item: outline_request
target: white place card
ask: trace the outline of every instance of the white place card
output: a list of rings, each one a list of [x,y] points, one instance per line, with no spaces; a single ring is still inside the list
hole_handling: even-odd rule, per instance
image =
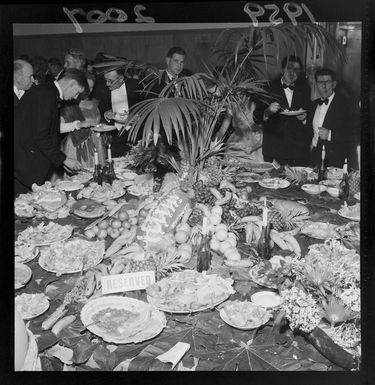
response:
[[[101,277],[102,289],[102,293],[105,294],[138,290],[144,289],[155,282],[155,271],[141,271],[143,272],[138,272],[122,274],[110,275]]]
[[[185,354],[190,348],[190,344],[188,343],[178,342],[177,344],[168,351],[156,357],[156,358],[165,363],[170,362],[172,363],[172,369],[174,368],[176,364],[180,361]]]

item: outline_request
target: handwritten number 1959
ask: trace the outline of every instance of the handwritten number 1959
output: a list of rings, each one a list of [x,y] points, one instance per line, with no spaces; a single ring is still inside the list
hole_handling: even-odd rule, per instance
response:
[[[285,21],[281,18],[277,18],[280,9],[277,5],[273,4],[267,4],[262,6],[256,3],[249,2],[244,6],[244,10],[250,17],[255,27],[257,27],[259,23],[257,19],[265,14],[265,9],[273,11],[269,18],[269,22],[275,25],[279,25]],[[283,10],[287,15],[294,26],[298,25],[297,24],[296,18],[302,15],[304,11],[312,22],[314,23],[316,22],[313,16],[307,6],[303,3],[300,5],[296,3],[292,2],[284,3]]]

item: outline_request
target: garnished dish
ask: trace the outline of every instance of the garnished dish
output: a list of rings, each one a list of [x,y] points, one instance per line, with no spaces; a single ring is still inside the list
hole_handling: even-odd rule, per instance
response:
[[[73,175],[68,179],[74,182],[83,183],[83,184],[88,182],[93,176],[93,171],[85,171],[79,170],[81,171],[77,171],[76,174]]]
[[[24,320],[29,320],[34,318],[42,314],[48,310],[50,304],[48,298],[45,294],[41,293],[35,294],[24,293],[15,297],[15,308],[20,314]]]
[[[289,182],[297,184],[305,183],[309,181],[313,181],[317,180],[318,176],[316,172],[314,172],[312,168],[306,167],[293,167],[286,165],[285,164],[283,175]]]
[[[41,208],[46,211],[53,212],[60,208],[66,203],[67,199],[65,193],[58,189],[53,187],[50,182],[46,182],[43,186],[39,186],[35,184],[32,185],[33,195],[33,204]]]
[[[265,266],[264,264],[260,263],[250,268],[249,273],[251,280],[258,285],[273,289],[276,289],[278,286],[277,277],[274,273],[275,271],[271,266],[269,267]]]
[[[310,237],[323,240],[331,238],[339,238],[339,235],[336,230],[337,226],[333,224],[325,222],[313,222],[307,221],[302,227],[300,231],[303,234]]]
[[[15,243],[15,261],[21,263],[25,263],[30,261],[34,259],[39,253],[39,249],[33,245],[25,244],[21,242],[17,241]]]
[[[81,189],[85,186],[80,181],[76,180],[72,180],[66,179],[68,180],[62,180],[58,181],[55,183],[55,187],[61,190],[69,192],[72,191],[76,191]]]
[[[341,180],[343,175],[343,171],[342,168],[330,167],[328,167],[327,170],[327,179]]]
[[[301,189],[310,194],[314,195],[319,194],[322,192],[326,191],[326,186],[318,184],[305,184],[301,186]]]
[[[93,200],[89,199],[81,199],[72,205],[71,211],[76,215],[83,218],[98,218],[102,216],[106,211],[106,207],[97,202]]]
[[[344,205],[338,210],[338,214],[342,217],[347,219],[356,221],[360,221],[360,203],[356,203],[356,204],[351,206],[345,205]]]
[[[157,308],[164,311],[174,313],[187,313],[200,311],[212,308],[222,302],[235,292],[232,287],[233,281],[231,278],[224,279],[215,274],[200,273],[193,270],[186,270],[182,272],[174,272],[170,277],[164,278],[158,282],[149,286],[146,290],[148,302]]]
[[[21,263],[16,262],[15,265],[15,289],[18,289],[26,285],[26,283],[30,280],[32,275],[32,271],[28,266]]]
[[[94,182],[91,183],[80,191],[77,196],[78,199],[82,198],[93,199],[99,202],[106,201],[112,199],[116,199],[124,195],[125,191],[121,182],[122,181],[115,180],[112,184],[104,183],[100,185]]]
[[[327,179],[319,182],[319,184],[323,185],[327,187],[331,187],[338,188],[339,185],[341,180],[339,179]]]
[[[119,343],[137,343],[154,337],[159,334],[166,325],[166,319],[164,314],[150,305],[142,301],[127,297],[117,296],[105,296],[91,300],[85,304],[81,311],[81,320],[84,325],[88,325],[87,329],[99,336],[108,342]]]
[[[290,110],[286,109],[281,111],[280,114],[288,116],[297,116],[306,113],[307,111],[301,108],[302,109],[296,110]]]
[[[265,188],[274,189],[281,189],[290,186],[290,182],[287,181],[287,180],[279,178],[265,178],[267,179],[260,180],[259,183],[260,186]]]
[[[50,222],[46,225],[42,223],[35,227],[31,226],[27,228],[23,231],[19,233],[17,240],[23,243],[38,246],[43,246],[68,239],[72,235],[73,227],[69,225],[63,226],[53,222]]]
[[[260,327],[261,326],[268,322],[272,315],[269,311],[248,301],[242,301],[237,300],[226,302],[222,307],[220,311],[220,316],[223,320],[225,322],[231,326],[243,330],[248,330]]]
[[[36,209],[30,204],[30,200],[25,197],[27,195],[32,195],[30,194],[22,194],[14,200],[14,211],[17,216],[21,218],[33,218],[36,214]]]
[[[39,265],[45,270],[59,274],[75,273],[89,269],[100,263],[103,258],[105,249],[104,241],[88,241],[78,238],[62,242],[56,243],[52,246],[41,249],[41,254],[39,258]]]

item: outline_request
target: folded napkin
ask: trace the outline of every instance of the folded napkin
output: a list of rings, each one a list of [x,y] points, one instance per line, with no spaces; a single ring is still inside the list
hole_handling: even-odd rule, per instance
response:
[[[185,354],[190,348],[190,344],[181,342],[178,342],[177,344],[168,351],[156,357],[156,358],[165,363],[170,362],[172,363],[172,369],[174,368],[176,364],[180,361]]]

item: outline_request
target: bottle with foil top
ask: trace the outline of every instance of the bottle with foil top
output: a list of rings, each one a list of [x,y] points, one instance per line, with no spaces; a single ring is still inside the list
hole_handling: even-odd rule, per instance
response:
[[[343,166],[343,174],[342,179],[339,185],[339,198],[345,201],[347,201],[349,196],[349,192],[350,188],[349,183],[348,169],[347,158],[345,158],[345,162]]]
[[[323,145],[322,149],[321,158],[321,162],[320,167],[318,171],[318,182],[319,182],[326,179],[327,170],[326,161],[326,155],[325,146]]]
[[[260,238],[259,239],[257,246],[257,250],[258,254],[261,258],[265,260],[269,260],[271,257],[270,231],[270,223],[268,223],[268,210],[266,205],[266,201],[265,200],[263,211],[262,229]]]
[[[209,242],[209,238],[207,234],[207,217],[203,217],[202,232],[202,241],[201,241],[197,256],[197,270],[198,272],[207,271],[210,267],[212,255],[211,254]]]

